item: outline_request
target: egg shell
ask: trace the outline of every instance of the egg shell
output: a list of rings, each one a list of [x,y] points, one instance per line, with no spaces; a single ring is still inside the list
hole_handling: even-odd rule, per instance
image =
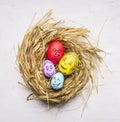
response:
[[[54,74],[51,80],[51,86],[54,90],[58,90],[62,88],[64,83],[64,75],[60,72],[56,72],[58,73]]]
[[[56,73],[54,64],[49,60],[45,60],[43,66],[43,71],[45,76],[49,78],[51,77]]]
[[[48,47],[46,54],[47,54],[47,58],[55,64],[57,64],[63,56],[64,54],[64,47],[62,43],[58,40],[55,40],[51,42]]]
[[[74,52],[68,52],[70,53],[66,53],[62,58],[59,63],[58,67],[60,72],[61,72],[65,75],[69,75],[73,73],[77,67],[78,65],[79,59],[78,55]]]

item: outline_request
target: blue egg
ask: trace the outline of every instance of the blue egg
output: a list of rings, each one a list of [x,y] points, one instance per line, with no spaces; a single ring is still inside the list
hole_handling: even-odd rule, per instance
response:
[[[51,82],[51,86],[54,90],[58,90],[62,88],[64,83],[64,76],[61,72],[57,72],[57,73],[53,75]]]

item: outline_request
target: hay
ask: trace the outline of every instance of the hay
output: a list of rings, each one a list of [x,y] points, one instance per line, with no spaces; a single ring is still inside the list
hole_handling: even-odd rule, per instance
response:
[[[80,28],[68,27],[65,26],[63,21],[58,21],[56,22],[51,16],[52,12],[50,9],[43,17],[32,29],[29,28],[26,33],[23,40],[22,44],[18,47],[18,51],[17,60],[19,65],[19,69],[22,76],[25,82],[25,86],[33,92],[28,97],[28,99],[34,99],[36,98],[47,102],[48,103],[60,103],[65,102],[74,97],[77,93],[82,92],[87,83],[91,83],[90,88],[91,90],[93,86],[97,86],[96,81],[92,80],[94,79],[94,73],[98,70],[99,66],[99,65],[102,61],[102,57],[98,54],[103,50],[98,49],[98,48],[93,46],[88,39],[89,30],[85,28],[81,27]],[[43,73],[43,63],[46,58],[46,50],[50,42],[56,39],[61,40],[65,48],[65,53],[71,51],[73,51],[77,53],[79,57],[79,65],[76,70],[72,75],[66,76],[65,75],[65,80],[63,88],[57,91],[53,90],[50,85],[50,81],[51,79],[46,78]],[[58,67],[56,64],[56,69],[58,72]]]

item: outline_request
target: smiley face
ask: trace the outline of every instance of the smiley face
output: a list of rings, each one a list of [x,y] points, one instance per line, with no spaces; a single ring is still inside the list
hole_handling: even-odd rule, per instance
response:
[[[70,53],[65,54],[60,61],[58,67],[61,72],[65,75],[69,75],[73,73],[78,65],[78,61],[79,61],[77,54],[73,52],[68,52]]]
[[[62,88],[63,86],[64,81],[64,77],[62,73],[61,72],[57,72],[59,73],[56,73],[53,77],[51,81],[51,86],[54,90],[58,90]]]
[[[61,51],[62,53],[61,49],[52,48],[54,49],[52,49],[52,53],[53,57],[52,55],[51,59],[54,63],[55,61],[55,65],[57,61],[58,63],[60,59],[59,59],[61,55]]]
[[[43,69],[45,76],[50,78],[51,77],[55,74],[55,69],[54,65],[51,61],[47,60],[46,59],[43,65]]]
[[[51,61],[54,63],[52,64],[57,64],[60,60],[64,54],[64,47],[61,41],[57,40],[55,40],[51,42],[48,47],[46,54],[47,54],[47,58]]]

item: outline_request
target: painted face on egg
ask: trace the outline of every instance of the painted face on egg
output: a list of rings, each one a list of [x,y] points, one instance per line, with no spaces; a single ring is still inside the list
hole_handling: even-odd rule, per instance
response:
[[[55,62],[55,65],[57,61],[58,63],[59,59],[59,58],[61,54],[62,50],[60,49],[53,48],[52,51],[53,57],[52,55],[51,60],[53,60],[53,62]]]
[[[54,63],[52,64],[57,64],[60,60],[64,54],[64,47],[62,43],[58,40],[55,40],[51,42],[48,47],[46,54],[47,54],[47,58],[51,61]]]
[[[53,77],[51,81],[51,86],[54,90],[58,90],[62,88],[63,86],[64,81],[64,77],[62,73],[61,72],[57,72]]]
[[[69,75],[73,73],[78,65],[78,61],[79,61],[77,54],[73,52],[68,52],[70,53],[65,54],[60,61],[58,67],[61,72],[65,75]]]
[[[45,76],[50,78],[51,77],[55,74],[55,69],[54,65],[51,61],[47,60],[46,59],[43,65],[43,69]]]

